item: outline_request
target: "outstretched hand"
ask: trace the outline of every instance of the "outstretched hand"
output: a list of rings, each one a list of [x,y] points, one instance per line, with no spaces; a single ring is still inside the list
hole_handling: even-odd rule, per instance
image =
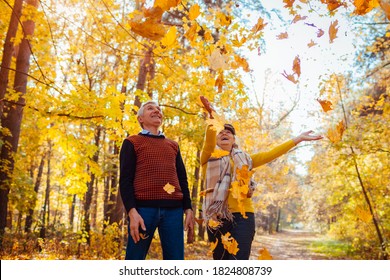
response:
[[[209,114],[210,119],[211,119],[215,118],[212,116],[212,111],[214,111],[215,113],[215,111],[211,104],[207,98],[203,96],[200,96],[200,99],[204,107],[207,111]]]
[[[298,136],[293,139],[293,142],[294,140],[295,144],[298,144],[303,141],[314,141],[318,140],[323,139],[323,136],[319,135],[312,135],[313,131],[312,130],[301,133],[299,136]]]

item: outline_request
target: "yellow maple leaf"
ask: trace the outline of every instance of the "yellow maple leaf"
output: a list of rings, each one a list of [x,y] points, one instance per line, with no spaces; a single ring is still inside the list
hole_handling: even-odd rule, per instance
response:
[[[189,19],[191,20],[195,20],[200,14],[200,8],[199,4],[194,4],[189,10]]]
[[[329,112],[327,111],[333,110],[333,105],[330,101],[326,100],[322,100],[318,99],[317,100],[320,104],[322,108],[324,111],[325,112]]]
[[[332,143],[336,143],[340,141],[341,141],[343,134],[345,130],[345,125],[343,121],[340,121],[336,127],[334,128],[329,129],[327,132],[327,136]]]
[[[249,72],[250,71],[249,66],[249,65],[246,59],[241,57],[237,55],[234,55],[235,62],[234,65],[235,68],[242,67],[245,72]]]
[[[175,187],[169,183],[167,183],[164,187],[163,189],[169,194],[171,194],[175,191]]]
[[[256,32],[263,30],[264,28],[268,23],[264,23],[264,20],[261,18],[259,18],[257,24],[253,27],[251,31],[254,33],[258,33]]]
[[[221,240],[224,247],[230,254],[235,255],[236,255],[239,250],[237,241],[232,237],[230,232],[228,232],[224,235],[221,235]]]
[[[165,47],[169,47],[175,44],[177,36],[177,30],[176,26],[172,26],[168,31],[164,37],[163,39],[162,37],[161,44],[164,45]]]
[[[228,151],[218,149],[214,151],[211,155],[211,157],[216,158],[220,158],[226,156],[230,154],[230,152]]]
[[[235,47],[241,47],[246,41],[247,40],[246,37],[242,37],[241,39],[238,39],[237,33],[234,37],[234,40],[233,38],[232,42]]]
[[[254,170],[249,170],[249,169],[248,165],[244,165],[240,168],[236,168],[236,179],[243,184],[247,185],[248,187],[252,174],[253,176]]]
[[[231,17],[221,12],[218,12],[216,16],[218,21],[221,26],[226,26],[226,27],[230,25],[231,23]]]
[[[273,258],[269,252],[266,248],[260,248],[259,253],[258,260],[273,260]]]
[[[328,34],[329,32],[329,42],[332,43],[333,43],[334,39],[337,38],[338,26],[337,28],[338,22],[338,20],[336,20],[330,24]]]

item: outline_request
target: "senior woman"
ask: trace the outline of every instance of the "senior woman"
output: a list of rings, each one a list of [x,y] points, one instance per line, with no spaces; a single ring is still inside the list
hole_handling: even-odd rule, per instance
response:
[[[318,140],[324,137],[311,134],[312,130],[305,132],[266,152],[258,152],[250,155],[239,149],[236,144],[236,130],[231,124],[225,124],[221,131],[217,131],[210,123],[206,129],[205,138],[200,157],[200,161],[205,187],[205,197],[201,212],[207,225],[208,240],[215,245],[213,252],[213,259],[218,260],[248,260],[251,252],[251,247],[255,232],[254,206],[251,197],[255,186],[251,178],[244,178],[246,173],[249,177],[253,173],[252,169],[268,163],[286,153],[301,142]],[[208,100],[202,95],[201,99],[211,119],[213,110]],[[226,246],[229,241],[232,246]]]

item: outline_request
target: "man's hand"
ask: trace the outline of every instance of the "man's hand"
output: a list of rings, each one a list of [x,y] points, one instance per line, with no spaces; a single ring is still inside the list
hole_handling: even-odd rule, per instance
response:
[[[128,215],[130,219],[130,234],[134,242],[135,243],[136,243],[140,240],[140,236],[139,229],[140,228],[145,231],[146,231],[146,229],[143,218],[141,216],[135,208],[133,208],[129,211]]]
[[[195,222],[194,215],[192,209],[188,209],[186,210],[185,211],[185,221],[184,228],[186,232],[187,230],[187,243],[190,244],[194,242],[194,226]]]

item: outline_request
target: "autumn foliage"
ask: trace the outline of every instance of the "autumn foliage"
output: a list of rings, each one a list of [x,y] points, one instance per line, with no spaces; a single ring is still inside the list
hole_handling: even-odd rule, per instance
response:
[[[352,253],[342,258],[369,259],[387,259],[389,254],[390,222],[390,161],[390,130],[388,22],[390,18],[390,5],[386,0],[280,0],[277,18],[259,1],[197,1],[193,0],[117,1],[25,1],[0,1],[0,48],[2,56],[0,75],[0,203],[0,235],[2,259],[123,259],[127,234],[127,221],[118,191],[118,152],[124,138],[140,131],[135,113],[142,102],[151,99],[158,100],[165,117],[162,129],[166,135],[179,143],[186,168],[197,221],[195,243],[186,245],[186,259],[210,259],[214,244],[208,243],[201,218],[202,186],[199,162],[199,155],[203,142],[205,125],[212,124],[218,131],[226,121],[236,126],[239,146],[249,153],[269,148],[292,137],[292,112],[307,106],[307,119],[314,119],[318,129],[325,137],[321,143],[310,146],[312,157],[302,164],[298,158],[304,148],[298,147],[276,161],[251,171],[246,166],[236,171],[238,175],[229,192],[239,201],[248,194],[248,180],[252,175],[258,184],[253,196],[256,212],[257,234],[274,234],[283,228],[294,229],[303,227],[348,245]],[[306,56],[313,50],[331,48],[348,33],[340,33],[346,21],[356,28],[352,36],[363,39],[356,41],[355,71],[328,73],[320,78],[314,90],[300,97],[309,85],[304,84],[304,78],[313,66]],[[294,45],[298,40],[290,30],[298,26],[311,35],[304,50],[299,50],[278,69],[268,75],[263,89],[254,88],[251,81],[258,79],[254,62],[267,54],[269,33],[279,42]],[[223,246],[234,255],[241,247],[228,232],[223,238]],[[206,96],[214,105],[213,119],[208,119],[198,96]],[[272,252],[264,247],[251,254],[256,259],[274,259]],[[153,238],[150,259],[161,258],[156,234]],[[161,188],[172,194],[174,187],[168,182]],[[275,106],[280,86],[284,93],[283,99]],[[227,156],[221,150],[214,157]],[[313,15],[327,19],[326,24]]]

